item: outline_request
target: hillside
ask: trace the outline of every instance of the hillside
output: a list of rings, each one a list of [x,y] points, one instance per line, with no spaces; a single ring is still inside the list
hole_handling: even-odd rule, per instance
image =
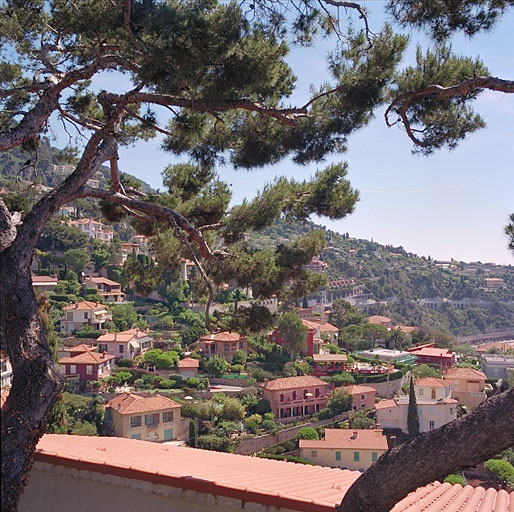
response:
[[[514,267],[476,262],[470,263],[454,261],[448,262],[439,262],[407,252],[403,247],[385,246],[372,241],[352,238],[347,234],[337,233],[311,223],[295,225],[279,222],[260,233],[251,235],[250,243],[258,248],[286,242],[313,229],[322,229],[326,235],[326,245],[319,258],[327,264],[326,271],[330,281],[354,278],[356,285],[362,286],[362,294],[371,294],[378,302],[373,309],[373,313],[389,316],[398,323],[438,329],[457,335],[467,334],[489,330],[514,327]],[[503,286],[497,290],[485,289],[485,278],[503,278]]]

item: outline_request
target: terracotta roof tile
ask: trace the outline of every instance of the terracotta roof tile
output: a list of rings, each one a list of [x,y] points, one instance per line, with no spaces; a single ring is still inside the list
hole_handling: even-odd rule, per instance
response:
[[[288,377],[275,379],[263,384],[263,388],[270,390],[280,390],[291,389],[300,387],[317,386],[327,386],[327,383],[315,377],[309,376],[299,376],[295,377]]]
[[[140,330],[136,328],[116,333],[104,333],[96,339],[97,343],[116,342],[126,342],[130,341],[135,338],[138,339],[142,338],[149,337],[149,334],[145,331]]]
[[[119,395],[107,403],[105,407],[110,407],[121,414],[127,414],[140,413],[181,407],[179,404],[168,398],[157,394],[146,397],[129,393],[124,393]]]
[[[213,333],[201,337],[200,340],[204,341],[227,342],[236,342],[240,340],[241,336],[236,332],[224,331],[225,332]]]
[[[347,358],[346,354],[315,354],[311,357],[313,357],[314,362],[347,362]]]
[[[396,407],[396,403],[394,399],[386,399],[376,403],[375,406],[376,410]]]
[[[427,347],[423,347],[419,349],[414,347],[407,350],[415,355],[427,356],[438,357],[445,357],[443,356],[449,357],[453,355],[452,351],[449,349],[443,348]]]
[[[83,301],[79,302],[70,304],[64,307],[63,306],[63,310],[93,310],[95,311],[100,310],[104,310],[106,309],[104,305],[97,302]]]
[[[90,277],[86,277],[85,280],[87,281],[91,281],[96,284],[106,284],[112,286],[122,286],[117,282],[104,277],[98,277],[92,276]]]
[[[97,350],[97,347],[90,345],[84,344],[80,344],[72,347],[64,348],[63,351],[68,352],[71,354],[78,354],[86,352],[93,352]]]
[[[323,332],[338,332],[339,330],[337,327],[327,322],[323,324],[320,324],[320,331]]]
[[[309,329],[318,329],[319,326],[320,328],[320,324],[312,321],[304,320],[306,319],[301,319],[303,324]]]
[[[471,379],[471,380],[475,379],[486,380],[487,376],[481,371],[471,368],[464,368],[455,367],[447,369],[444,373],[444,378],[447,379],[453,378],[462,379]]]
[[[388,317],[378,315],[375,315],[368,317],[368,323],[377,324],[392,323],[392,319]]]
[[[376,389],[370,386],[362,385],[348,385],[350,386],[345,386],[344,389],[348,391],[351,395],[355,395],[363,393],[373,392],[376,393]]]
[[[101,354],[96,352],[87,351],[71,357],[64,357],[59,360],[59,364],[78,364],[97,365],[115,358],[115,356],[104,353]]]
[[[450,384],[442,379],[430,377],[426,377],[424,378],[420,378],[415,381],[415,385],[421,387],[446,387]]]
[[[383,430],[379,429],[325,429],[325,440],[300,440],[299,443],[300,448],[336,448],[359,449],[367,449],[388,450],[387,438],[383,434]]]
[[[57,276],[46,276],[32,275],[31,277],[32,283],[45,284],[57,284],[58,280]]]
[[[233,454],[223,453],[114,437],[99,437],[46,434],[38,442],[34,460],[53,464],[126,477],[128,471],[131,478],[212,494],[299,511],[334,512],[348,489],[359,476],[359,472],[285,462]],[[511,512],[514,508],[514,493],[489,489],[465,487],[436,482],[411,493],[393,508],[391,512],[454,512],[458,511]]]
[[[178,368],[198,368],[199,366],[199,362],[197,359],[191,358],[185,358],[178,361]]]

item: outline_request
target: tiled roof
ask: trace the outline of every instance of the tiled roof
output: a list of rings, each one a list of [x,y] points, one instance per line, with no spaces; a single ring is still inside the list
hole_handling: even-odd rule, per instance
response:
[[[344,389],[350,393],[351,395],[372,392],[376,393],[376,389],[370,386],[362,385],[348,385],[350,386],[346,386],[342,389]]]
[[[270,390],[281,390],[292,389],[301,387],[318,386],[327,386],[327,383],[315,377],[309,376],[298,376],[294,377],[288,377],[275,379],[263,384],[263,388]]]
[[[428,347],[424,347],[417,349],[414,347],[408,350],[415,355],[427,356],[438,357],[449,357],[453,355],[452,351],[450,349],[442,348]]]
[[[380,400],[382,401],[376,403],[375,406],[376,410],[396,407],[396,401],[393,399],[388,399],[386,400]]]
[[[446,387],[450,384],[448,383],[442,379],[430,377],[426,377],[424,378],[419,378],[419,379],[415,381],[415,385],[421,387]]]
[[[209,334],[201,337],[200,340],[204,341],[225,342],[236,342],[240,340],[241,336],[236,332],[224,331],[225,332],[213,333]]]
[[[178,361],[178,368],[198,368],[199,366],[199,362],[197,359],[191,358],[185,358]]]
[[[94,311],[106,309],[104,305],[97,302],[83,301],[79,302],[70,304],[64,307],[63,308],[64,311],[71,310],[92,310]]]
[[[92,352],[96,351],[97,347],[85,344],[81,344],[71,347],[63,348],[63,351],[68,352],[71,354],[78,354],[86,352]]]
[[[160,484],[215,495],[297,511],[334,512],[351,485],[360,476],[359,472],[285,462],[254,457],[189,448],[114,437],[101,437],[46,434],[39,440],[34,459],[37,461]],[[436,482],[413,492],[396,505],[391,512],[462,512],[466,511],[495,512],[508,512],[514,509],[514,493],[466,486],[443,484]]]
[[[338,328],[327,322],[323,324],[320,324],[320,331],[323,332],[338,332],[339,330]]]
[[[300,448],[330,448],[353,449],[365,449],[388,450],[387,438],[383,434],[383,430],[379,429],[325,429],[325,440],[300,440],[299,443]]]
[[[90,277],[86,277],[85,280],[87,281],[91,281],[96,284],[106,284],[110,286],[122,286],[117,282],[104,277],[96,277],[92,276]]]
[[[148,397],[144,397],[130,393],[124,393],[117,396],[106,404],[107,407],[110,407],[121,414],[126,414],[141,413],[160,410],[165,410],[173,408],[180,408],[181,405],[166,397],[156,394]]]
[[[136,328],[128,330],[116,333],[104,333],[96,339],[97,343],[116,342],[129,342],[134,338],[138,339],[142,338],[149,337],[148,332],[140,330]]]
[[[57,276],[46,276],[32,275],[31,278],[33,284],[57,284],[58,280]]]
[[[312,356],[314,362],[347,362],[347,358],[346,354],[315,354]]]
[[[481,371],[471,368],[463,368],[453,367],[455,368],[450,368],[446,370],[444,374],[444,378],[449,379],[451,378],[477,380],[475,379],[486,380],[487,376]]]
[[[306,319],[301,319],[303,324],[309,329],[318,329],[319,326],[320,328],[320,324],[312,321],[304,320]]]
[[[410,334],[413,332],[414,332],[419,329],[419,328],[415,326],[411,326],[399,325],[395,327],[405,334]]]
[[[89,351],[87,351],[71,357],[64,357],[59,360],[59,364],[78,364],[97,365],[115,358],[114,356],[106,353],[100,353]]]
[[[479,353],[483,353],[487,352],[487,350],[494,348],[495,348],[503,352],[510,349],[514,349],[514,342],[512,341],[507,341],[505,342],[494,342],[486,344],[481,345],[475,348],[475,351]]]

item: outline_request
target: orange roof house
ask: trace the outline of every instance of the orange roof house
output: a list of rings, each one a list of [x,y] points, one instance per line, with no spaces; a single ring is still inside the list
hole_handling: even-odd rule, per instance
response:
[[[185,358],[180,360],[179,360],[177,365],[178,367],[179,374],[186,378],[190,378],[192,377],[196,378],[198,374],[199,364],[199,360],[192,358]]]
[[[189,422],[185,423],[180,414],[181,405],[168,398],[158,394],[147,396],[142,396],[131,393],[122,393],[106,404],[106,419],[112,426],[116,436],[140,440],[159,441],[183,440],[187,438],[186,432]]]
[[[272,411],[277,419],[284,422],[291,421],[298,418],[311,415],[326,407],[328,399],[327,394],[327,383],[313,376],[299,376],[295,377],[280,378],[266,382],[261,385],[263,390],[263,398],[269,401]]]
[[[99,352],[106,352],[118,358],[127,358],[132,359],[136,356],[145,352],[152,347],[153,339],[149,336],[147,332],[136,328],[116,333],[105,333],[98,337],[96,341]]]
[[[373,464],[380,456],[388,450],[387,439],[382,429],[325,429],[325,440],[299,440],[300,456],[301,457],[315,464],[353,470],[363,471]]]
[[[209,358],[215,355],[219,355],[231,363],[234,356],[237,351],[240,350],[247,352],[247,337],[241,335],[235,332],[227,331],[214,333],[203,336],[199,339],[200,347],[204,355]]]
[[[376,389],[371,386],[361,385],[350,385],[343,388],[347,390],[352,397],[352,408],[354,411],[363,409],[374,408],[375,402]]]
[[[89,350],[86,350],[70,357],[63,357],[59,359],[59,363],[63,368],[65,372],[65,376],[67,380],[75,383],[96,380],[107,377],[111,374],[114,356]]]
[[[378,315],[374,315],[367,318],[368,322],[368,323],[382,325],[386,327],[391,328],[393,327],[393,323],[391,318],[383,316]]]
[[[20,512],[37,512],[55,509],[56,503],[64,510],[92,509],[98,512],[111,512],[114,500],[120,510],[158,510],[166,507],[175,512],[217,511],[246,509],[254,511],[279,510],[305,512],[335,512],[349,488],[359,476],[360,472],[293,463],[212,451],[158,444],[113,437],[95,437],[47,434],[40,439],[36,449],[31,477],[20,500]],[[411,493],[394,507],[391,512],[423,512],[431,504],[436,504],[435,510],[453,511],[456,504],[465,509],[487,512],[508,512],[514,505],[514,493],[444,483],[434,482]],[[99,494],[109,495],[112,500],[98,500]]]
[[[34,288],[44,292],[53,290],[58,283],[58,276],[47,276],[31,275],[32,284]]]
[[[81,329],[84,325],[89,325],[96,329],[101,329],[106,321],[113,319],[103,304],[96,302],[82,301],[77,303],[72,303],[62,308],[64,315],[61,319],[60,328],[61,332],[72,332]]]
[[[476,407],[487,398],[485,391],[485,383],[487,379],[486,375],[481,371],[471,368],[457,368],[448,368],[443,375],[444,379],[450,383],[451,393],[452,398],[456,399],[460,404],[472,407]]]
[[[91,288],[92,289],[97,289],[97,293],[107,302],[123,302],[125,299],[125,294],[121,290],[121,284],[117,282],[104,277],[99,277],[91,276],[85,278],[84,285],[85,289]]]
[[[455,362],[455,354],[450,349],[442,348],[436,348],[434,343],[430,343],[408,349],[408,351],[418,357],[417,362],[419,364],[427,364],[440,367],[447,367],[454,366]]]

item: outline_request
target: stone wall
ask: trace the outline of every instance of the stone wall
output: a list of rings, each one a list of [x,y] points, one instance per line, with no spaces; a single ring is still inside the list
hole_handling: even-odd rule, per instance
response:
[[[396,380],[377,383],[367,383],[363,384],[363,385],[372,387],[376,389],[376,396],[380,398],[392,398],[399,393],[404,382],[409,382],[406,380],[406,376],[404,376],[400,379],[396,379]]]

